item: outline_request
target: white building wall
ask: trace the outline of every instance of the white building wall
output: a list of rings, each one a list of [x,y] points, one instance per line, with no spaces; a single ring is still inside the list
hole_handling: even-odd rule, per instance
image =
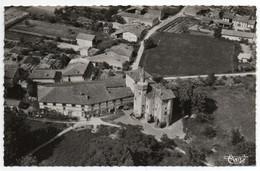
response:
[[[136,84],[134,80],[129,76],[126,74],[126,86],[130,88],[133,93],[134,93],[135,84]]]
[[[43,83],[55,83],[55,80],[53,79],[33,79],[34,82]]]
[[[123,39],[124,39],[130,42],[137,42],[138,41],[138,37],[135,35],[129,32],[125,32],[124,34],[123,32]]]
[[[93,46],[93,42],[91,41],[79,39],[75,39],[77,40],[77,44],[78,44],[80,48],[87,47],[92,47]]]
[[[83,76],[69,76],[71,77],[67,76],[63,76],[63,80],[62,78],[63,82],[69,82],[69,78],[70,78],[70,82],[79,82],[84,81],[84,80]]]

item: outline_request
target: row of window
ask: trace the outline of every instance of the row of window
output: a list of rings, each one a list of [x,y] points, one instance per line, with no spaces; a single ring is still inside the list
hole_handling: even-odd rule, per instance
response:
[[[76,107],[76,104],[72,104],[71,103],[72,107]],[[47,102],[43,102],[43,105],[47,105]],[[56,103],[52,103],[53,106],[56,106]],[[64,107],[67,105],[63,103],[62,106]],[[123,101],[123,99],[120,99],[121,104]],[[82,108],[86,107],[84,106],[86,105],[81,105]],[[94,107],[95,104],[92,104],[91,107]],[[117,102],[115,101],[117,100],[113,100],[113,103]],[[106,105],[108,105],[108,102],[106,102]],[[99,103],[99,107],[101,104],[102,103]]]

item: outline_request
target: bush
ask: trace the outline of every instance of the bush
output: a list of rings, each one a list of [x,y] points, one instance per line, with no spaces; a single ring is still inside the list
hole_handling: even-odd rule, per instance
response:
[[[205,128],[203,132],[204,135],[209,138],[212,138],[216,136],[216,131],[212,126],[209,126],[205,127]]]
[[[234,145],[236,145],[237,144],[245,141],[244,137],[242,136],[240,130],[238,129],[232,129],[231,143]]]
[[[241,79],[241,77],[239,75],[238,77],[234,77],[233,80],[235,84],[238,84],[242,82]]]

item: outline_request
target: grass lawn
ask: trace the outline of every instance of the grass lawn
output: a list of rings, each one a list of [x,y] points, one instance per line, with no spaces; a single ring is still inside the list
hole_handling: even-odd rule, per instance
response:
[[[188,75],[209,74],[210,72],[221,73],[229,72],[234,71],[237,67],[237,63],[233,61],[234,47],[234,43],[230,41],[222,40],[217,39],[204,36],[199,36],[188,34],[161,33],[157,32],[152,38],[158,46],[154,48],[146,50],[145,54],[142,58],[141,65],[145,65],[147,72],[151,74],[159,74],[163,76],[181,76]]]
[[[239,87],[230,89],[228,88],[223,88],[210,92],[208,95],[217,102],[218,109],[213,113],[214,121],[217,126],[224,132],[230,132],[233,128],[237,128],[241,129],[242,133],[246,140],[255,142],[255,123],[256,125],[255,118],[255,93],[250,92],[243,87]]]
[[[235,146],[231,144],[232,136],[231,129],[240,129],[242,134],[247,142],[255,143],[255,124],[256,126],[255,117],[255,92],[252,92],[245,88],[249,84],[255,82],[255,78],[251,77],[246,77],[242,79],[242,84],[234,86],[230,88],[226,87],[220,87],[216,90],[208,89],[207,92],[207,97],[214,100],[217,107],[212,114],[214,118],[212,125],[204,123],[198,123],[191,119],[186,124],[188,127],[189,136],[192,137],[194,143],[203,148],[209,150],[215,146],[216,152],[209,155],[207,160],[213,163],[218,164],[218,162],[224,163],[224,165],[228,165],[227,161],[222,159],[224,156],[228,156],[229,154],[236,155]],[[212,126],[216,131],[216,136],[212,138],[209,138],[204,135],[204,131],[207,126]]]
[[[26,25],[25,22],[22,22],[10,28],[13,29],[24,31],[41,34],[51,36],[64,38],[71,39],[75,40],[78,33],[83,33],[92,34],[97,36],[97,39],[103,40],[107,40],[109,39],[108,35],[102,32],[95,32],[91,30],[88,30],[84,28],[79,28],[63,24],[59,23],[51,23],[43,21],[33,20],[29,20],[27,21],[31,24],[30,25]]]

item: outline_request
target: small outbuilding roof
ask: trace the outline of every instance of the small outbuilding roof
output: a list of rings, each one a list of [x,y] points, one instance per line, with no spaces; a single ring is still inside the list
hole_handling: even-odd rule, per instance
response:
[[[244,38],[248,38],[253,39],[255,37],[255,33],[253,33],[238,31],[232,30],[222,29],[222,30],[221,34],[224,35],[238,37]]]
[[[80,39],[84,40],[93,41],[96,36],[94,35],[83,33],[79,33],[76,38],[76,39]]]
[[[38,69],[39,70],[34,70],[33,72],[29,77],[29,78],[34,79],[54,79],[56,74],[56,70]]]

